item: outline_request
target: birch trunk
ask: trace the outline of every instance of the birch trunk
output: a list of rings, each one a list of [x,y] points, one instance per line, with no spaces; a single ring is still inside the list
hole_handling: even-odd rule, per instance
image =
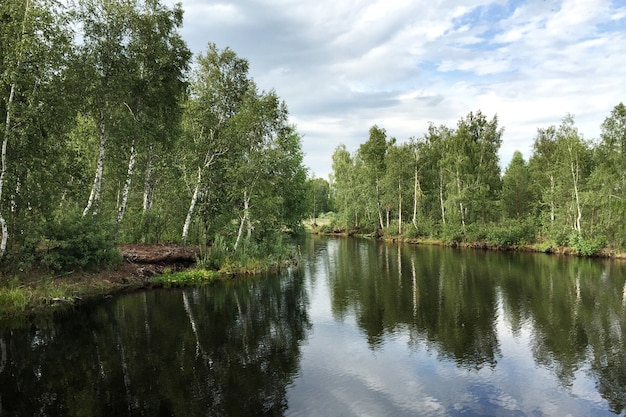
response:
[[[182,241],[184,245],[187,240],[191,220],[195,207],[198,198],[199,190],[201,184],[202,178],[202,168],[199,166],[196,183],[190,204],[190,205],[183,228],[182,235]]]
[[[550,216],[551,224],[554,224],[555,218],[555,204],[554,199],[555,189],[555,185],[554,176],[550,175],[551,192],[550,199]]]
[[[86,206],[83,212],[83,216],[86,216],[89,211],[93,208],[92,214],[97,214],[97,208],[100,198],[105,154],[107,138],[106,135],[106,116],[105,105],[103,104],[100,110],[100,136],[99,155],[94,180],[89,198]]]
[[[376,179],[376,193],[377,205],[377,209],[379,220],[380,228],[384,230],[384,226],[382,213],[382,209],[380,201],[379,181],[380,180]]]
[[[244,210],[239,227],[237,236],[236,241],[234,245],[234,250],[237,250],[243,231],[244,224],[247,224],[247,235],[248,241],[251,237],[251,232],[252,234],[251,225],[249,214],[249,196],[247,195],[247,191],[244,191]]]
[[[579,195],[578,185],[579,171],[578,163],[576,160],[576,167],[574,167],[574,161],[570,161],[570,166],[573,182],[573,186],[575,198],[576,206],[577,213],[574,228],[580,235],[581,231],[581,224],[582,212]],[[571,147],[569,150],[571,155],[572,152]]]
[[[402,191],[400,180],[398,184],[399,185],[398,192],[399,192],[398,197],[398,233],[402,235],[402,200],[401,189]]]
[[[465,209],[462,200],[459,203],[459,204],[462,226],[465,227]],[[456,174],[457,190],[459,197],[460,199],[461,197],[461,187],[460,174],[457,168]]]
[[[148,211],[152,209],[153,195],[153,168],[152,164],[153,152],[152,144],[149,149],[145,175],[144,185],[143,202],[143,210],[144,212]]]
[[[9,96],[6,107],[6,114],[4,134],[2,145],[1,157],[0,180],[0,201],[2,198],[2,194],[6,173],[6,168],[7,148],[9,136],[11,128],[11,113],[15,92],[15,83],[12,83],[11,86]],[[6,221],[0,212],[0,224],[2,236],[0,244],[0,259],[2,258],[6,250],[8,235],[8,229]]]
[[[134,140],[131,146],[131,150],[129,160],[126,179],[122,196],[122,200],[120,205],[118,209],[117,220],[118,225],[122,222],[126,207],[130,190],[133,172],[136,161],[137,152],[135,147]]]
[[[445,210],[443,192],[443,173],[440,169],[440,179],[439,194],[440,204],[442,219],[442,224],[446,225],[445,214]]]
[[[419,184],[418,173],[417,164],[416,166],[414,176],[414,195],[413,208],[412,223],[416,230],[418,229],[417,224],[417,210],[419,194]]]
[[[8,141],[11,130],[11,116],[16,90],[16,82],[14,78],[11,83],[8,100],[6,102],[6,114],[4,130],[4,134],[0,159],[0,201],[2,200],[2,196],[7,167],[6,165]],[[5,217],[0,213],[0,227],[2,235],[0,242],[0,259],[2,259],[6,250],[8,238],[8,228]],[[21,29],[21,36],[20,40],[21,42],[26,34],[26,22],[28,15],[30,4],[30,0],[26,0],[23,19]],[[17,69],[20,67],[21,55],[20,51],[18,51],[18,59],[15,68]]]

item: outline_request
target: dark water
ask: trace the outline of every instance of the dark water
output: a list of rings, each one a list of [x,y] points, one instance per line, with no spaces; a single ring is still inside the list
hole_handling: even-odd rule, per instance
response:
[[[626,415],[626,263],[562,258],[543,255],[477,252],[379,243],[365,240],[311,238],[301,245],[305,263],[303,270],[205,287],[142,292],[93,303],[31,326],[0,329],[0,416],[240,416],[263,415],[313,416],[603,416]]]

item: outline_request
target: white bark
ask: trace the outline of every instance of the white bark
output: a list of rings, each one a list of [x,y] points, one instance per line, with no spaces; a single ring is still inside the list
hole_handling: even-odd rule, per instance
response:
[[[249,241],[252,231],[250,219],[249,214],[249,201],[250,199],[246,191],[244,191],[244,210],[242,215],[235,244],[234,245],[234,250],[237,250],[241,237],[243,230],[244,224],[247,224],[247,237]]]
[[[460,201],[459,204],[461,218],[462,226],[465,227],[465,209],[462,201]],[[457,190],[460,199],[461,197],[461,191],[462,191],[460,178],[460,174],[457,168],[456,174]]]
[[[554,203],[555,196],[554,198],[555,192],[555,183],[554,176],[550,175],[551,192],[550,199],[550,216],[551,224],[553,224],[555,220],[555,201]]]
[[[8,141],[11,129],[11,115],[16,89],[16,83],[14,79],[11,84],[9,95],[6,105],[6,113],[4,134],[0,160],[0,200],[1,202],[7,167],[6,164]],[[0,259],[2,259],[6,250],[8,238],[8,229],[6,221],[2,214],[0,212],[0,225],[2,236],[0,242]],[[28,15],[30,4],[30,0],[25,0],[25,7],[21,30],[21,41],[26,34],[26,22]],[[17,70],[20,66],[20,58],[18,54],[18,59],[15,67]]]
[[[376,179],[376,189],[377,209],[380,227],[380,229],[384,229],[384,226],[382,214],[382,209],[380,201],[379,181],[380,180]]]
[[[106,118],[105,105],[103,104],[100,110],[100,136],[99,155],[97,163],[96,171],[89,199],[83,212],[83,216],[86,216],[89,211],[93,208],[92,214],[97,214],[97,208],[100,198],[105,154],[107,138],[106,135]]]
[[[442,219],[442,224],[446,225],[445,212],[444,200],[443,191],[443,173],[440,169],[440,178],[439,195],[441,211]]]
[[[133,172],[136,161],[137,152],[133,141],[131,148],[126,179],[122,196],[122,200],[120,205],[118,209],[117,220],[118,225],[122,222],[126,207],[130,190]]]
[[[416,166],[414,176],[414,194],[412,223],[416,230],[418,229],[417,224],[417,210],[419,194],[419,186],[418,169],[416,164]]]
[[[574,226],[575,230],[579,233],[581,233],[581,224],[582,212],[579,195],[578,184],[579,172],[578,161],[575,165],[572,155],[572,150],[570,146],[569,150],[570,154],[570,166],[573,182],[573,186],[575,198],[577,214]]]
[[[153,181],[152,150],[152,146],[150,146],[146,168],[144,184],[143,203],[143,212],[148,211],[152,209],[153,195]]]
[[[206,153],[203,165],[198,168],[198,173],[196,183],[184,225],[182,235],[182,241],[184,245],[187,240],[190,224],[199,195],[199,192],[201,184],[203,170],[207,169],[215,162],[218,157],[222,155],[225,151],[219,151],[217,152],[210,149]],[[210,141],[212,144],[215,134],[215,130],[212,130],[210,134],[211,139]],[[200,136],[202,136],[201,132]]]
[[[183,228],[182,237],[182,242],[186,243],[188,235],[190,225],[193,214],[198,197],[200,187],[202,179],[202,170],[201,166],[198,170],[197,178],[192,197],[186,218]]]
[[[9,136],[11,128],[11,113],[15,92],[15,83],[12,83],[6,107],[6,114],[4,134],[1,153],[0,184],[0,199],[1,201],[6,172],[6,168],[7,148]],[[5,218],[0,213],[0,223],[2,235],[0,243],[0,259],[2,258],[6,250],[8,235],[8,229]]]
[[[400,180],[398,183],[399,186],[398,191],[399,192],[398,197],[398,233],[402,235],[402,197],[401,192],[401,190],[402,192]]]

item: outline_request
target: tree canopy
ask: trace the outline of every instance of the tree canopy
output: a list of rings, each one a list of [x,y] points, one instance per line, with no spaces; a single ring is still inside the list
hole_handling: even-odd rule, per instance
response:
[[[370,136],[352,155],[342,144],[333,153],[333,169],[331,189],[337,210],[334,229],[352,229],[370,232],[397,234],[413,237],[428,236],[451,242],[466,241],[470,242],[483,241],[506,245],[533,243],[562,246],[569,245],[579,254],[593,254],[603,247],[624,249],[626,244],[626,159],[626,107],[620,102],[602,123],[600,138],[596,141],[585,140],[579,132],[573,116],[567,114],[559,125],[538,128],[529,161],[517,150],[505,170],[501,170],[498,156],[504,129],[499,126],[497,115],[489,120],[481,111],[471,112],[460,120],[455,127],[430,125],[424,136],[401,143],[387,139],[385,130],[375,125],[370,130]]]
[[[218,237],[229,247],[268,240],[281,229],[298,230],[301,220],[308,214],[306,172],[302,163],[301,136],[289,120],[287,105],[272,91],[259,91],[248,72],[249,63],[229,48],[221,49],[210,41],[205,52],[193,59],[182,37],[183,12],[180,4],[169,6],[158,0],[131,0],[127,1],[83,0],[67,4],[43,0],[6,0],[0,6],[0,99],[2,152],[0,172],[0,261],[5,269],[28,267],[36,262],[53,269],[69,268],[69,257],[79,258],[78,247],[88,239],[105,262],[110,249],[120,243],[156,243],[173,242],[206,243]]]

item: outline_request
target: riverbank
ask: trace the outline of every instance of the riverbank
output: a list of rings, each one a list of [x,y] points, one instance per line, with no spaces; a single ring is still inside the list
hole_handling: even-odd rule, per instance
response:
[[[437,239],[429,237],[415,238],[409,238],[402,236],[372,233],[368,234],[361,234],[356,231],[342,231],[337,230],[329,232],[324,232],[314,227],[308,227],[310,233],[329,236],[341,236],[369,238],[378,239],[390,242],[399,242],[416,245],[428,245],[446,247],[451,247],[480,250],[529,252],[536,253],[542,253],[566,256],[591,257],[622,260],[626,260],[626,252],[617,251],[609,248],[603,248],[599,250],[591,255],[582,255],[573,248],[568,246],[558,246],[551,242],[540,242],[531,244],[517,245],[498,245],[491,242],[484,241],[470,242],[459,241],[449,242],[442,239]]]
[[[18,316],[32,316],[43,310],[52,310],[56,307],[65,307],[74,305],[84,300],[100,297],[106,297],[119,292],[130,291],[162,285],[155,278],[164,274],[184,270],[192,266],[199,249],[191,246],[169,245],[121,245],[119,249],[124,260],[117,267],[96,272],[73,272],[55,276],[42,271],[30,271],[27,275],[6,280],[0,288],[0,320]]]
[[[117,293],[154,288],[205,284],[221,279],[231,279],[236,276],[253,275],[298,264],[298,254],[286,253],[283,247],[276,247],[279,253],[258,259],[247,254],[233,259],[220,254],[222,258],[219,267],[206,266],[201,247],[187,245],[163,244],[118,245],[123,260],[117,267],[96,272],[79,272],[53,276],[41,271],[30,271],[28,275],[0,281],[0,322],[17,317],[29,319],[44,313],[78,305],[83,302],[99,298],[107,298]]]

